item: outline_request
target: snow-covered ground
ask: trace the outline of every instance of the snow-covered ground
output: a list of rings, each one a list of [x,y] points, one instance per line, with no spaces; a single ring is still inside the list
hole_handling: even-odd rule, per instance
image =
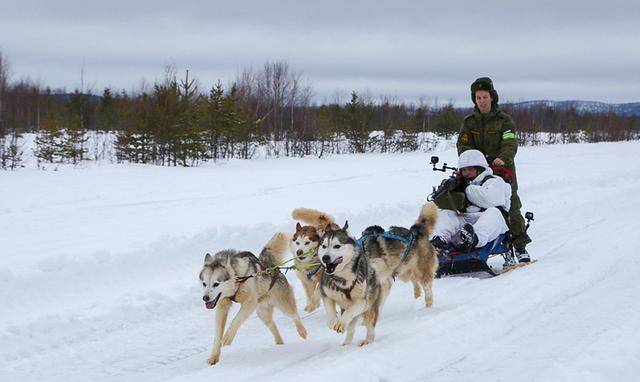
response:
[[[517,157],[523,203],[536,214],[530,251],[539,261],[534,265],[491,279],[452,277],[435,281],[433,309],[413,299],[410,285],[396,284],[383,310],[374,343],[364,348],[339,346],[344,337],[327,329],[323,309],[302,316],[310,337],[305,341],[298,337],[290,320],[275,314],[286,344],[275,346],[269,333],[254,315],[240,330],[233,345],[222,349],[221,364],[211,367],[205,363],[212,345],[213,313],[203,307],[198,277],[204,253],[230,247],[257,252],[275,231],[294,230],[290,210],[301,205],[328,211],[341,221],[347,218],[353,233],[369,225],[411,225],[432,186],[444,176],[428,169],[426,154],[338,156],[326,159],[280,159],[230,162],[195,168],[168,168],[132,165],[92,165],[44,172],[29,168],[0,174],[0,381],[95,381],[111,380],[212,381],[274,380],[281,381],[632,381],[640,374],[640,301],[637,206],[640,201],[640,141],[522,148]],[[303,294],[295,275],[289,274],[302,308]],[[438,153],[448,163],[456,163],[454,149]],[[356,334],[356,340],[364,335],[362,327]]]

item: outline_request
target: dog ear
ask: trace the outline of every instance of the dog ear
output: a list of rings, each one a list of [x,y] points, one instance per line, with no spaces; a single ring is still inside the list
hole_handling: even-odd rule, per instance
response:
[[[348,225],[348,221],[345,221],[345,223],[342,229],[343,231],[347,232],[349,227]]]
[[[302,228],[301,224],[298,222],[297,221],[296,228],[296,232],[299,232]]]
[[[322,234],[323,232],[323,234],[328,232],[333,231],[332,225],[330,223],[328,224],[324,227]]]
[[[213,263],[213,258],[208,252],[205,256],[204,260],[204,264],[207,265],[209,265]]]

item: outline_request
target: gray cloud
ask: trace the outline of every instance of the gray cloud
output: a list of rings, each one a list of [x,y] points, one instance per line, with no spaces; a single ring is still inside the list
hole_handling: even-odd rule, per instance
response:
[[[81,67],[84,61],[86,81],[99,91],[102,86],[130,89],[137,86],[143,77],[150,81],[162,76],[164,65],[172,61],[181,70],[189,68],[207,88],[219,79],[226,83],[241,69],[248,66],[259,67],[267,60],[286,60],[306,75],[313,86],[318,99],[328,98],[337,91],[360,90],[375,94],[386,93],[408,101],[423,97],[469,104],[468,87],[473,78],[483,75],[492,75],[503,100],[546,99],[589,99],[613,102],[637,101],[640,84],[639,4],[628,1],[513,1],[476,1],[462,0],[432,4],[422,1],[327,1],[308,4],[302,1],[238,1],[233,3],[217,1],[155,2],[120,1],[100,2],[60,0],[55,2],[30,0],[0,4],[0,48],[9,58],[15,78],[28,75],[54,87],[78,87]]]

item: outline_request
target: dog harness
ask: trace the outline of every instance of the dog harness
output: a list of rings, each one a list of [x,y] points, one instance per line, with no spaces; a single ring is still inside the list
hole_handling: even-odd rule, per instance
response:
[[[321,269],[322,265],[316,265],[315,267],[310,270],[307,274],[307,278],[310,280],[314,277],[317,272]]]
[[[409,253],[412,244],[414,240],[413,233],[408,237],[404,237],[399,235],[393,234],[387,231],[383,233],[377,234],[371,234],[365,235],[360,238],[356,240],[356,244],[365,252],[365,241],[370,238],[382,237],[394,240],[398,240],[404,243],[406,247],[402,256],[403,261]]]
[[[350,287],[346,288],[337,285],[335,281],[338,281],[346,286],[347,282],[344,278],[337,276],[324,273],[329,278],[335,280],[333,283],[332,289],[343,293],[348,300],[352,300],[351,293],[359,281],[363,282],[363,279],[359,279],[357,273],[356,277]],[[357,266],[361,259],[363,255],[364,257],[364,252],[362,252],[353,260]],[[321,293],[325,294],[321,289]]]

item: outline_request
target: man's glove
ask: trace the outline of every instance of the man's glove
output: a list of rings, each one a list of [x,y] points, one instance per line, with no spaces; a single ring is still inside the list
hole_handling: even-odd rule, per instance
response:
[[[453,176],[442,181],[440,185],[436,189],[436,187],[430,196],[429,194],[428,200],[433,201],[437,199],[442,195],[448,192],[454,192],[456,191],[463,192],[467,185],[465,178],[461,175],[456,175],[458,176]]]
[[[444,188],[448,191],[455,191],[460,189],[464,189],[466,185],[466,179],[461,175],[457,175],[457,176],[446,179],[443,184]]]

